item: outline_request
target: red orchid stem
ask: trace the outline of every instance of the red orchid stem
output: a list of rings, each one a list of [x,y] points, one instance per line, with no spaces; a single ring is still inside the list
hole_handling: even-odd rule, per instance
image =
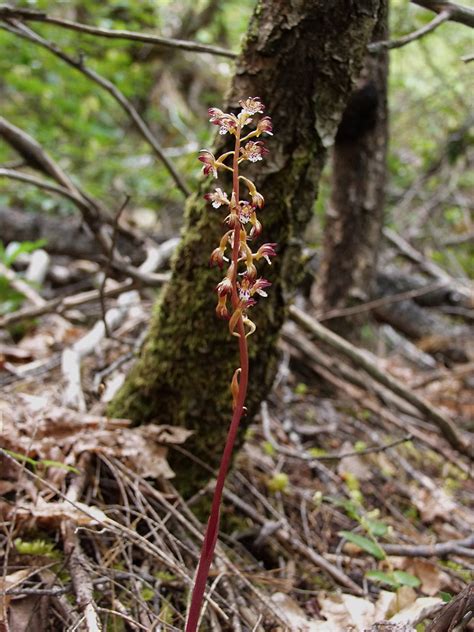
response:
[[[249,369],[247,340],[242,316],[238,320],[236,329],[239,335],[240,369],[239,386],[238,395],[227,437],[225,446],[221,461],[212,502],[211,510],[201,551],[198,569],[195,579],[191,603],[186,626],[186,632],[196,632],[199,621],[207,579],[213,558],[219,529],[222,495],[227,473],[230,465],[233,450],[244,407],[247,392]],[[232,303],[234,310],[239,302],[237,287],[237,272],[240,244],[240,222],[236,222],[233,239],[232,260],[234,267],[232,282]],[[238,162],[240,150],[240,127],[236,130],[235,139],[235,150],[233,160],[233,193],[238,204],[239,198],[239,185]]]

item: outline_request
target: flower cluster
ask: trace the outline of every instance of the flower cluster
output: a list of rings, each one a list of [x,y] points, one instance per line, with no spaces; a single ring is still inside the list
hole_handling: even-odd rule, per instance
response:
[[[250,97],[239,102],[241,107],[240,114],[226,113],[217,108],[209,108],[210,122],[218,126],[220,134],[232,134],[235,138],[235,146],[233,151],[226,152],[217,158],[208,150],[201,150],[199,159],[203,164],[203,173],[217,178],[220,170],[232,171],[233,177],[233,188],[230,198],[220,187],[204,196],[216,210],[223,206],[227,211],[224,221],[228,228],[221,239],[219,246],[211,253],[210,264],[218,266],[222,270],[227,263],[227,270],[224,277],[216,288],[218,299],[216,313],[220,318],[229,319],[229,328],[232,334],[240,336],[237,330],[240,319],[246,328],[246,337],[255,331],[255,326],[248,316],[248,309],[256,303],[256,296],[267,296],[265,290],[271,283],[258,275],[255,263],[264,258],[271,265],[270,259],[276,255],[276,243],[265,243],[254,252],[249,244],[262,233],[262,225],[256,213],[264,206],[264,198],[251,180],[239,174],[239,166],[243,161],[256,162],[261,161],[269,151],[262,140],[254,140],[263,134],[272,135],[272,123],[270,117],[264,116],[257,122],[253,131],[244,132],[244,127],[251,124],[255,115],[264,113],[264,106],[258,97]],[[248,199],[241,199],[239,193],[240,183],[246,186]],[[226,163],[227,158],[232,166]]]
[[[265,243],[256,249],[251,247],[251,242],[259,236],[263,226],[256,215],[264,205],[264,198],[251,180],[239,174],[239,166],[243,161],[260,162],[268,152],[262,141],[256,140],[263,134],[272,135],[272,122],[268,115],[260,118],[253,130],[244,132],[244,127],[251,124],[255,116],[264,112],[264,107],[259,98],[250,97],[240,102],[241,110],[238,114],[226,113],[216,108],[209,109],[210,121],[220,128],[218,133],[234,135],[234,149],[217,157],[207,150],[202,150],[199,159],[203,164],[203,173],[217,178],[220,170],[232,171],[233,186],[230,196],[219,187],[204,197],[216,209],[224,208],[226,214],[224,219],[225,231],[218,246],[211,254],[210,263],[222,269],[226,263],[227,269],[223,278],[216,287],[218,302],[216,310],[218,316],[229,320],[229,331],[238,337],[240,365],[235,371],[231,383],[233,413],[215,487],[211,509],[203,542],[186,624],[186,632],[197,632],[206,584],[216,545],[223,489],[237,432],[242,416],[246,412],[245,404],[249,380],[249,359],[247,337],[255,330],[255,326],[248,316],[248,311],[256,302],[256,296],[265,297],[271,282],[258,275],[256,264],[263,258],[269,263],[276,254],[276,243]],[[243,200],[240,195],[240,183],[247,189]],[[232,160],[232,166],[226,163],[227,158]]]

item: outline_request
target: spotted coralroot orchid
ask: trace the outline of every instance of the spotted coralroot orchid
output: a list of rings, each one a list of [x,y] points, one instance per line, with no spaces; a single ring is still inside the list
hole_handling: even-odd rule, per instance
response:
[[[257,266],[262,259],[271,264],[271,258],[276,255],[276,243],[265,243],[253,249],[253,240],[259,237],[263,228],[257,214],[264,207],[264,198],[250,179],[239,174],[239,166],[246,161],[253,163],[261,161],[269,151],[262,140],[255,140],[263,134],[272,135],[272,123],[270,117],[265,116],[246,130],[254,121],[255,116],[264,113],[264,106],[258,97],[250,97],[239,102],[241,109],[239,114],[226,113],[217,108],[209,108],[210,122],[219,127],[219,133],[234,135],[234,151],[229,151],[216,158],[209,150],[201,150],[199,159],[203,164],[203,174],[217,178],[220,171],[231,171],[233,184],[230,197],[220,187],[205,195],[205,199],[216,209],[223,207],[226,214],[223,220],[225,231],[219,243],[210,256],[210,265],[219,267],[225,274],[216,287],[217,299],[216,313],[219,318],[227,319],[230,333],[238,338],[240,358],[240,366],[234,373],[231,383],[233,413],[216,483],[212,505],[195,580],[186,626],[186,632],[196,632],[198,626],[206,583],[218,536],[222,492],[241,418],[244,413],[249,374],[247,337],[257,328],[248,313],[257,301],[257,297],[267,297],[266,289],[272,284],[258,273]],[[240,197],[240,184],[246,187],[245,200]]]

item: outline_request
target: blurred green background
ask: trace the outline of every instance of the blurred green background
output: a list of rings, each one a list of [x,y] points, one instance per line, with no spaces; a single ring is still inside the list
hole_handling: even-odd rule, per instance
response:
[[[401,230],[412,229],[413,237],[430,244],[433,258],[452,267],[474,265],[467,247],[450,251],[441,243],[445,237],[471,231],[470,200],[473,186],[472,163],[473,132],[463,130],[461,141],[448,143],[449,135],[465,127],[472,110],[473,66],[460,60],[472,52],[472,30],[460,24],[446,23],[423,39],[390,53],[390,140],[388,198],[388,222]],[[82,187],[114,209],[125,194],[130,194],[133,208],[148,208],[159,214],[182,205],[182,195],[115,101],[95,84],[45,50],[0,29],[0,114],[32,134]],[[192,189],[200,173],[196,152],[212,142],[213,130],[207,121],[206,110],[210,105],[220,106],[234,65],[228,58],[152,46],[124,40],[109,40],[66,30],[53,25],[30,22],[30,26],[74,56],[83,55],[86,64],[115,83],[132,102],[150,126]],[[65,1],[31,0],[14,6],[47,11],[51,15],[103,27],[128,29],[208,43],[238,51],[255,2],[251,0],[141,0]],[[66,214],[76,212],[67,201],[34,188],[0,178],[0,205],[29,211]],[[408,33],[432,20],[435,15],[403,0],[394,0],[391,5],[392,38]],[[440,159],[443,164],[425,181],[407,208],[398,206],[406,191]],[[327,173],[315,211],[323,216],[328,193]],[[0,163],[4,165],[18,157],[0,140]],[[415,226],[420,213],[428,215],[430,225]]]

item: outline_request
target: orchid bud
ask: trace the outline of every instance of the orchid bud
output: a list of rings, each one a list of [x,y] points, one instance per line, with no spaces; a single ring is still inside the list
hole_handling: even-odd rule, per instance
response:
[[[270,117],[266,116],[267,117],[264,117],[258,122],[256,130],[257,132],[257,137],[259,136],[263,133],[265,133],[269,135],[273,135],[272,130],[273,130],[272,121]]]

